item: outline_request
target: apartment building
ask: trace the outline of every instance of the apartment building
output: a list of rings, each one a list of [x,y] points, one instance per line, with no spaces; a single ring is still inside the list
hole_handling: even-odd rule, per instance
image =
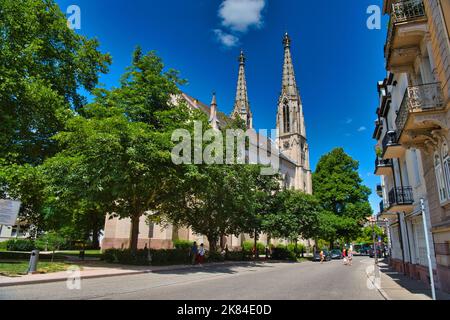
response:
[[[450,20],[450,0],[384,0],[384,13],[390,15],[390,19],[385,47],[387,77],[377,85],[381,101],[376,111],[378,116],[374,136],[377,142],[376,174],[381,176],[380,194],[383,198],[380,207],[380,218],[389,219],[391,242],[391,264],[398,270],[429,284],[427,251],[425,240],[425,231],[431,239],[431,261],[435,276],[436,285],[443,291],[450,292],[450,159],[449,146],[450,68],[450,44],[449,40]],[[421,198],[425,205],[425,217],[429,227],[425,230],[422,221]]]

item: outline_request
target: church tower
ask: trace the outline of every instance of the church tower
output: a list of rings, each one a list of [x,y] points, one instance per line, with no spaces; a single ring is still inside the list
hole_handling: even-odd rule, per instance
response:
[[[277,141],[280,151],[294,161],[297,165],[297,170],[295,180],[296,189],[302,190],[308,193],[312,193],[311,174],[309,160],[309,150],[306,135],[305,121],[304,119],[302,102],[296,82],[291,52],[291,40],[288,34],[286,33],[283,40],[284,50],[284,58],[281,95],[278,101],[277,124],[277,128],[278,134]]]
[[[232,118],[234,119],[238,117],[245,121],[247,129],[253,129],[253,117],[251,112],[248,98],[246,78],[245,73],[245,63],[246,59],[243,51],[241,51],[239,58],[239,72],[238,77],[236,97],[235,99],[234,110],[232,114]]]

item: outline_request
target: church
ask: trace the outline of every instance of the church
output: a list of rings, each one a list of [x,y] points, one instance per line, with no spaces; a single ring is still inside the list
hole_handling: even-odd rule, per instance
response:
[[[267,138],[279,151],[280,164],[279,169],[282,180],[283,187],[302,191],[311,194],[312,190],[312,182],[309,158],[309,148],[306,136],[305,121],[303,111],[303,106],[296,80],[291,52],[291,37],[286,33],[283,39],[284,56],[281,93],[278,99],[276,121],[277,136],[274,141]],[[233,111],[229,118],[218,111],[216,98],[214,94],[210,107],[185,93],[181,93],[174,101],[181,99],[191,108],[200,110],[209,116],[211,127],[218,129],[226,125],[230,118],[240,118],[244,121],[248,129],[253,129],[253,115],[250,105],[245,72],[246,59],[243,51],[239,57],[239,66],[236,95]],[[172,226],[162,226],[155,224],[148,224],[145,217],[141,217],[138,248],[168,249],[173,248],[173,240],[184,240],[195,241],[208,245],[206,237],[201,235],[195,234],[188,228],[176,228]],[[105,221],[104,236],[102,240],[102,250],[113,248],[128,248],[131,229],[131,223],[129,219],[121,219],[115,218],[111,219],[107,216]],[[244,234],[238,237],[229,235],[225,240],[229,248],[239,248],[244,241],[251,240],[249,236]],[[265,235],[261,235],[259,240],[264,243],[268,240]]]

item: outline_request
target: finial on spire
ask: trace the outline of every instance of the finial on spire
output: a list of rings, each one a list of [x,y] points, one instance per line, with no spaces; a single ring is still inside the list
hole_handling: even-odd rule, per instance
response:
[[[290,47],[291,43],[291,39],[290,38],[288,32],[286,32],[284,37],[283,42],[285,48],[288,47]]]
[[[217,106],[216,93],[217,92],[213,91],[212,94],[213,95],[211,105],[211,106],[215,105],[213,106]]]
[[[239,61],[241,65],[245,65],[245,61],[246,61],[245,55],[243,50],[241,50],[239,58],[238,62]]]

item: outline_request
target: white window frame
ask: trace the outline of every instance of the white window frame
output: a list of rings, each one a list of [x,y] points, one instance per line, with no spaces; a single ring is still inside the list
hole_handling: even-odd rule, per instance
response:
[[[447,199],[446,185],[443,172],[441,155],[437,152],[435,152],[434,157],[434,163],[435,173],[438,190],[439,199],[441,204],[445,202]]]
[[[450,200],[450,158],[448,145],[445,141],[442,146],[441,151],[442,161],[446,187],[447,195],[448,199]]]

